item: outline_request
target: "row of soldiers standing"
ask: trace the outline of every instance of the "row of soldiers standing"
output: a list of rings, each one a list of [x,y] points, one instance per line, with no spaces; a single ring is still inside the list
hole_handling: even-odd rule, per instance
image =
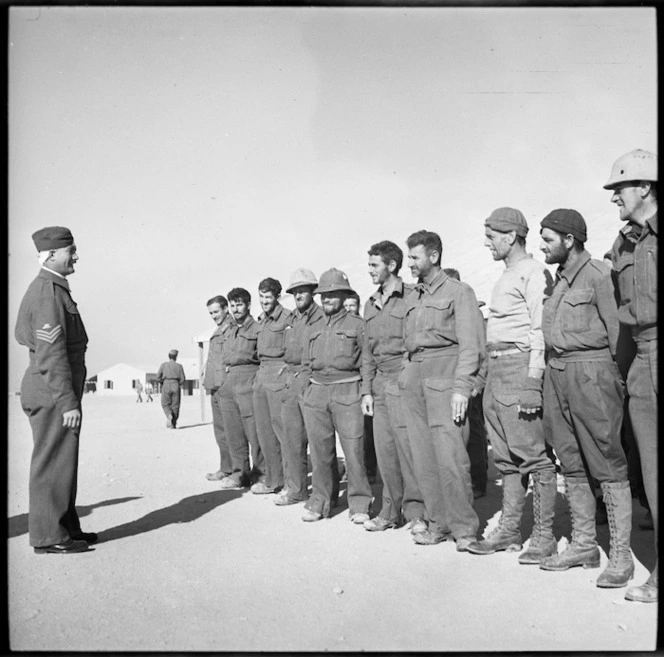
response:
[[[594,482],[600,483],[608,514],[611,542],[609,563],[596,582],[599,587],[625,587],[635,572],[630,547],[632,505],[625,455],[620,443],[625,387],[617,364],[620,327],[628,328],[637,350],[627,378],[631,417],[642,460],[645,488],[656,527],[657,519],[656,410],[656,256],[657,246],[656,155],[637,150],[618,159],[606,186],[626,223],[612,249],[613,272],[585,250],[586,223],[576,210],[556,209],[541,221],[541,246],[547,264],[558,264],[556,279],[526,252],[527,221],[519,210],[499,207],[485,221],[485,245],[506,267],[493,290],[486,327],[472,287],[447,275],[441,267],[442,243],[437,233],[421,230],[408,237],[408,263],[417,285],[407,285],[399,276],[404,254],[396,244],[383,240],[369,249],[369,272],[378,289],[365,303],[364,320],[345,311],[344,301],[353,291],[345,274],[335,268],[324,272],[318,282],[310,270],[297,269],[286,291],[294,295],[296,309],[292,314],[278,303],[282,285],[268,277],[258,285],[262,314],[257,322],[250,315],[251,295],[240,287],[208,301],[208,310],[218,326],[211,339],[204,385],[211,391],[215,433],[221,456],[220,470],[208,476],[225,488],[251,487],[253,494],[275,493],[274,504],[284,506],[306,500],[304,522],[329,517],[339,493],[335,431],[343,448],[347,470],[347,497],[351,521],[375,532],[407,522],[416,544],[431,545],[453,538],[458,551],[482,555],[522,549],[521,522],[529,481],[533,491],[534,528],[519,561],[552,571],[599,567],[600,554],[596,539]],[[480,522],[474,508],[467,448],[469,400],[482,392],[486,427],[503,487],[502,513],[497,528],[482,540],[476,540]],[[377,460],[384,487],[380,514],[370,519],[371,489],[364,466],[363,415],[373,415]],[[555,465],[548,442],[560,461],[573,522],[572,541],[561,554],[552,530],[557,487]],[[645,585],[627,590],[628,600],[657,601],[657,565]],[[307,444],[312,462],[312,494],[307,496]]]

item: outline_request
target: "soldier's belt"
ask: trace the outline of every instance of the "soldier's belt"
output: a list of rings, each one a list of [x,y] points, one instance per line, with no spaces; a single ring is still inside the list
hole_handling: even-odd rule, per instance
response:
[[[527,353],[516,347],[502,350],[491,350],[487,351],[487,356],[491,358],[495,358],[504,356],[513,355],[524,353]]]
[[[446,347],[439,347],[431,348],[419,347],[412,351],[408,352],[408,361],[418,361],[425,358],[443,356],[450,356],[457,355],[459,350],[458,345],[451,345]]]

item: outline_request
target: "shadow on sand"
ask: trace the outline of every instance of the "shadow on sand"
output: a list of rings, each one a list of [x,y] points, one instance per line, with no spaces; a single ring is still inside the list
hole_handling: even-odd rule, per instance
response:
[[[120,539],[159,529],[171,524],[192,522],[221,505],[231,500],[239,498],[243,494],[241,490],[220,490],[187,497],[172,505],[151,512],[138,519],[122,524],[99,533],[99,543]]]
[[[130,496],[102,501],[95,504],[78,506],[76,508],[80,519],[89,515],[94,509],[132,501],[140,498],[140,496]],[[8,519],[8,538],[13,538],[28,533],[28,514],[21,514]]]

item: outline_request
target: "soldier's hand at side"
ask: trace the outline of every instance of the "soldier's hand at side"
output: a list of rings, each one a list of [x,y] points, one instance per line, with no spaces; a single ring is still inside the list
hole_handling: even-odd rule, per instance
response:
[[[452,410],[453,420],[456,422],[462,422],[465,418],[467,410],[468,404],[468,398],[460,393],[453,393],[451,399]]]
[[[368,416],[373,416],[374,412],[374,400],[372,395],[367,394],[362,396],[361,404],[361,408],[363,415]]]
[[[79,428],[81,423],[81,413],[79,409],[76,409],[63,413],[63,426],[74,429]]]

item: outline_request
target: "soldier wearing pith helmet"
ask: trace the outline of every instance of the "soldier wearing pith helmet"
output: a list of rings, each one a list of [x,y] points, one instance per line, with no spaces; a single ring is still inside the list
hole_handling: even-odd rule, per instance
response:
[[[618,206],[620,219],[627,223],[620,231],[612,249],[611,256],[619,294],[619,319],[621,324],[629,330],[636,345],[636,355],[630,367],[626,384],[629,397],[629,413],[641,460],[644,485],[655,528],[655,545],[657,545],[658,483],[657,371],[658,367],[657,296],[658,207],[657,194],[658,170],[657,155],[638,148],[618,158],[614,164],[609,179],[603,187],[612,192],[611,202]],[[658,598],[658,563],[644,585],[628,589],[625,599],[645,602],[657,602]]]
[[[38,230],[31,236],[37,249],[41,270],[29,287],[20,305],[15,332],[16,341],[29,348],[30,363],[21,384],[21,405],[29,419],[33,435],[33,449],[30,472],[29,527],[29,540],[36,553],[72,554],[85,551],[98,539],[96,534],[82,532],[76,507],[78,457],[81,422],[81,402],[86,378],[85,355],[88,339],[78,308],[71,296],[67,277],[73,273],[78,257],[73,235],[67,227],[54,226]]]
[[[312,476],[312,495],[306,506],[307,512],[302,519],[308,523],[329,516],[334,505],[336,466],[335,430],[338,434],[345,457],[348,478],[347,497],[351,522],[361,524],[370,519],[368,514],[372,495],[364,463],[364,423],[361,408],[361,376],[360,371],[364,330],[363,319],[345,311],[343,303],[348,293],[353,291],[344,272],[334,268],[322,273],[316,293],[320,294],[325,318],[318,329],[312,329],[307,333],[308,345],[306,356],[311,384],[305,392],[303,400],[305,424],[309,441],[313,471]]]

